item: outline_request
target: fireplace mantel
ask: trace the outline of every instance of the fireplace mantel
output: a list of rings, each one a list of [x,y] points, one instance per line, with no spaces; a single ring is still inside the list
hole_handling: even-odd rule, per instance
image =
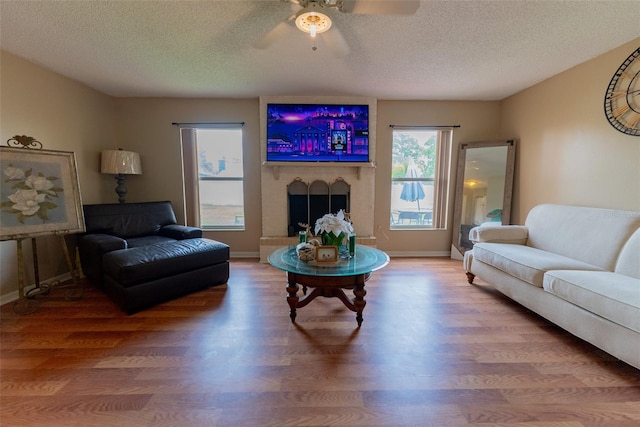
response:
[[[361,163],[329,163],[331,164],[323,163],[316,163],[310,162],[301,164],[297,163],[275,162],[263,162],[263,168],[270,169],[274,179],[279,181],[281,168],[285,168],[294,166],[315,167],[326,167],[349,168],[354,168],[357,173],[356,178],[360,181],[362,174],[362,170],[366,168],[375,168],[376,166],[375,162]]]

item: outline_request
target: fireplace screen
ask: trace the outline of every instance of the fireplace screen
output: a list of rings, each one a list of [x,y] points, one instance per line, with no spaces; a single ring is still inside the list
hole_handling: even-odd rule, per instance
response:
[[[328,213],[336,213],[341,209],[348,213],[350,210],[350,185],[341,178],[339,178],[331,184],[324,181],[318,180],[308,184],[298,178],[287,186],[288,204],[288,236],[295,236],[297,232],[306,229],[299,224],[309,224],[312,232],[315,225],[316,220]]]

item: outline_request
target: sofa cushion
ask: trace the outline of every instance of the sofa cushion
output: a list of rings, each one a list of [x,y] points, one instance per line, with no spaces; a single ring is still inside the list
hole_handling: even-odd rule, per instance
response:
[[[602,269],[598,267],[566,257],[558,255],[527,246],[522,245],[498,243],[477,243],[473,249],[473,259],[490,265],[534,286],[543,287],[543,281],[544,273],[550,270],[588,270],[597,271]]]
[[[640,333],[640,280],[616,273],[603,271],[579,271],[560,270],[548,272],[545,276],[543,287],[546,291],[595,314]]]
[[[115,251],[103,255],[103,270],[105,274],[112,277],[117,283],[126,288],[157,279],[195,270],[219,263],[227,262],[229,258],[229,246],[223,243],[203,238],[196,238]]]
[[[535,206],[528,214],[525,223],[528,229],[528,238],[527,245],[536,248],[558,254],[600,267],[609,271],[613,271],[622,246],[640,226],[640,212],[548,204]]]

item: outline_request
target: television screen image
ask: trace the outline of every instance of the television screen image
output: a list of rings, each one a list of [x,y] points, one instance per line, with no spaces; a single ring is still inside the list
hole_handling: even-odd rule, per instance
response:
[[[321,104],[267,104],[267,147],[266,160],[272,162],[369,162],[369,105]]]

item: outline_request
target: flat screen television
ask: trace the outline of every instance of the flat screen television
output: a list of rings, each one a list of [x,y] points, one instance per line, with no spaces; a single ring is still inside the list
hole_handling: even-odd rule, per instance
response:
[[[340,162],[363,163],[369,162],[369,105],[332,104],[269,103],[266,109],[266,137],[267,141],[266,158],[267,162]]]

